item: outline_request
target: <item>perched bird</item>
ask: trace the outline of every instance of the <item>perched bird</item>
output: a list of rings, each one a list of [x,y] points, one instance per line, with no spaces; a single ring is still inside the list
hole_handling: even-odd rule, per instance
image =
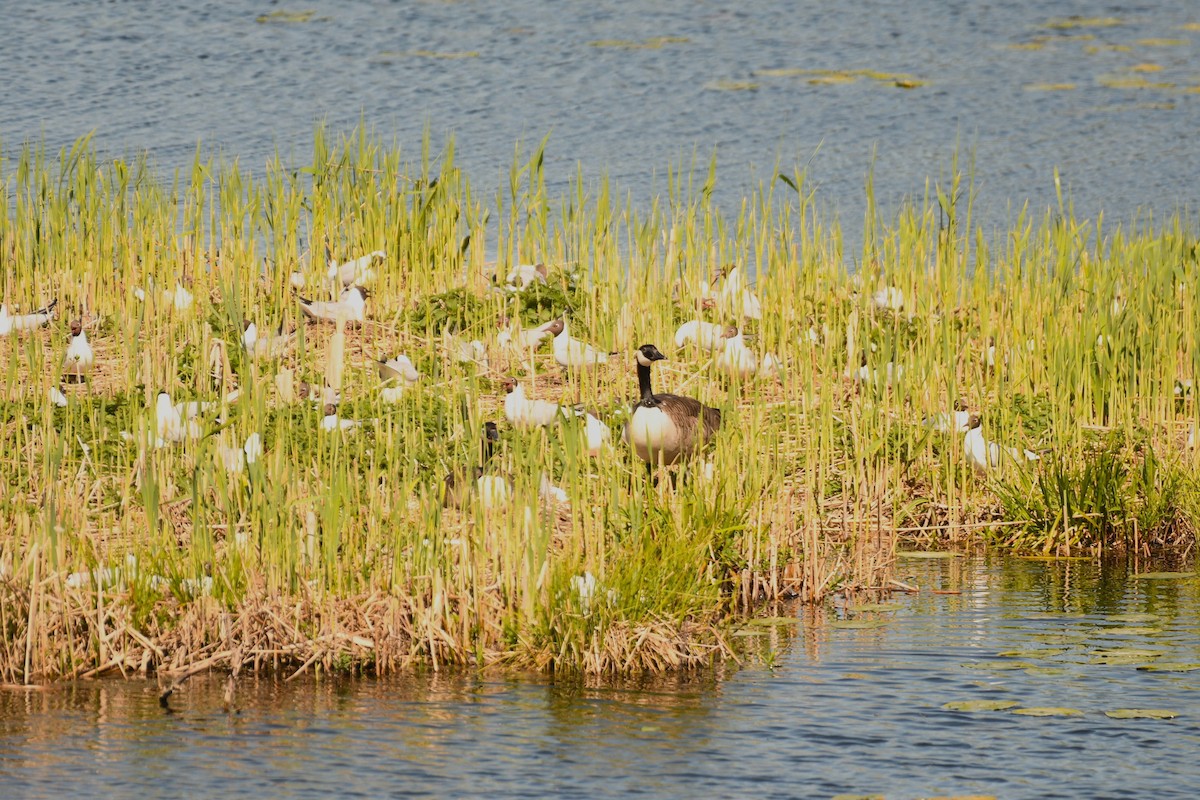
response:
[[[452,334],[447,330],[443,330],[443,348],[453,358],[455,362],[460,364],[473,363],[485,370],[489,367],[486,345],[480,340],[468,340]]]
[[[0,304],[0,336],[7,336],[14,331],[28,330],[47,325],[52,319],[57,303],[57,298],[45,307],[29,314],[11,315],[6,304]]]
[[[377,361],[378,374],[385,383],[381,390],[381,397],[384,402],[391,403],[398,403],[404,395],[405,390],[419,380],[420,375],[408,357],[404,355],[398,355],[390,359]]]
[[[503,476],[487,474],[486,470],[493,455],[495,445],[499,440],[499,433],[496,423],[489,421],[484,424],[482,443],[481,460],[479,465],[468,470],[462,469],[450,472],[444,480],[443,505],[461,508],[466,504],[472,493],[478,496],[484,509],[488,510],[506,505],[512,493],[512,488],[508,479]]]
[[[336,322],[339,318],[349,322],[362,323],[365,319],[365,301],[370,295],[369,290],[361,286],[353,286],[342,293],[337,302],[325,301],[314,301],[301,297],[299,300],[302,312],[309,320],[324,322]]]
[[[296,394],[300,399],[312,401],[315,405],[328,406],[337,406],[341,401],[341,394],[331,387],[302,381],[297,384]]]
[[[507,287],[516,290],[523,290],[536,282],[545,283],[548,275],[548,270],[545,264],[540,263],[534,265],[528,264],[516,265],[507,275],[505,281]]]
[[[68,404],[68,399],[62,391],[61,386],[51,386],[48,392],[48,396],[52,404],[61,408],[65,408]]]
[[[860,354],[860,366],[856,369],[846,368],[845,377],[850,378],[857,383],[875,384],[882,381],[884,386],[890,387],[904,375],[904,365],[889,361],[881,368],[872,368],[868,366],[867,355],[865,351]]]
[[[521,355],[525,355],[524,351],[538,347],[542,343],[553,338],[562,332],[565,324],[562,319],[554,319],[532,328],[511,330],[505,329],[501,330],[497,337],[497,343],[500,347],[521,351]]]
[[[413,385],[419,380],[420,376],[413,363],[406,355],[401,354],[389,359],[378,359],[377,364],[378,374],[381,380],[386,381],[395,380],[406,385]]]
[[[218,449],[218,456],[226,471],[232,474],[239,474],[243,472],[247,465],[254,465],[262,453],[261,436],[255,431],[246,440],[243,446],[239,448],[228,444],[222,443]]]
[[[758,360],[756,354],[744,343],[743,334],[739,332],[733,336],[726,339],[724,346],[717,359],[717,363],[720,369],[733,377],[739,377],[743,379],[751,377],[756,373],[758,366]]]
[[[244,351],[254,359],[277,359],[286,354],[287,350],[296,339],[296,331],[285,333],[282,324],[277,330],[276,334],[268,338],[259,338],[256,323],[244,318],[243,325],[242,344]]]
[[[735,326],[725,326],[696,319],[682,324],[677,330],[674,339],[677,348],[681,348],[690,343],[702,349],[710,351],[717,351],[723,349],[727,340],[739,334]]]
[[[970,415],[966,403],[961,397],[954,401],[953,411],[945,412],[939,412],[928,417],[924,421],[925,426],[929,427],[938,432],[947,433],[951,432],[964,433],[970,429]]]
[[[964,437],[964,452],[967,463],[978,472],[983,473],[1000,466],[1002,457],[1019,463],[1039,460],[1040,456],[1029,450],[1023,450],[1012,447],[1004,447],[983,437],[981,426],[982,419],[979,413],[971,413],[968,422],[968,430]]]
[[[324,407],[324,416],[321,423],[322,430],[329,432],[341,431],[347,433],[356,430],[364,424],[361,420],[344,419],[339,417],[337,411],[337,405],[333,403],[326,403]]]
[[[761,306],[760,301],[746,283],[742,275],[741,268],[737,266],[731,266],[720,270],[719,275],[723,280],[720,288],[715,295],[716,305],[722,312],[749,319],[761,320]]]
[[[582,421],[584,437],[589,455],[598,455],[611,439],[611,432],[607,425],[595,415],[579,408],[562,406],[548,401],[528,398],[522,385],[510,377],[502,382],[507,394],[504,406],[506,419],[516,429],[530,429],[537,427],[548,427],[559,421],[567,423]]]
[[[94,354],[80,320],[72,320],[70,327],[71,337],[63,362],[63,373],[69,381],[81,381],[90,371],[94,363]]]
[[[304,275],[301,271],[295,270],[290,273],[289,279],[289,283],[292,288],[299,291],[304,289],[306,285],[306,279]]]
[[[199,414],[209,408],[209,404],[193,401],[189,403],[176,404],[166,392],[159,392],[156,402],[156,446],[162,447],[169,443],[176,443],[189,439],[198,439],[204,431],[198,418]]]
[[[898,312],[903,310],[905,298],[902,290],[894,286],[888,285],[874,292],[872,296],[872,301],[874,306],[877,310]]]
[[[507,395],[504,402],[505,417],[512,426],[519,429],[531,429],[535,427],[544,427],[554,424],[558,419],[567,414],[570,410],[549,401],[528,398],[522,385],[510,377],[504,380],[502,384]]]
[[[570,337],[565,320],[562,329],[554,338],[554,356],[557,363],[568,369],[578,369],[606,363],[609,356],[616,354],[602,351],[582,341]]]
[[[651,364],[666,358],[653,344],[645,344],[636,351],[640,398],[634,405],[624,433],[625,441],[632,445],[638,456],[650,466],[660,463],[669,465],[689,456],[707,443],[717,431],[721,423],[721,412],[717,409],[705,406],[695,399],[672,394],[654,394],[651,385]]]
[[[374,277],[372,267],[376,260],[383,261],[387,255],[382,251],[374,251],[339,265],[333,259],[328,243],[325,248],[328,267],[327,272],[327,278],[338,288],[349,288],[355,285],[362,285],[370,282]]]

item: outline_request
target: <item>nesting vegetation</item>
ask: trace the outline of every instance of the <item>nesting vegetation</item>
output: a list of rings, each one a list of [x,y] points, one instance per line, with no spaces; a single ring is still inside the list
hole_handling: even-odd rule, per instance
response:
[[[144,160],[100,160],[86,139],[55,157],[28,146],[3,162],[0,256],[5,261],[0,350],[0,683],[25,683],[113,671],[181,676],[203,668],[389,671],[417,663],[613,673],[691,668],[729,656],[727,626],[767,600],[886,588],[897,544],[993,542],[1049,556],[1189,550],[1196,516],[1193,379],[1197,360],[1198,241],[1183,219],[1118,226],[1075,218],[1067,202],[1038,220],[1024,212],[995,238],[972,225],[970,191],[959,174],[884,220],[870,200],[862,254],[847,256],[837,222],[823,217],[802,171],[779,172],[728,218],[711,199],[716,172],[670,172],[668,192],[643,208],[617,198],[605,179],[549,197],[541,150],[515,158],[506,187],[481,199],[455,164],[453,143],[435,157],[427,141],[413,160],[363,131],[335,140],[317,130],[312,164],[298,170],[273,159],[260,174],[198,155],[190,171],[163,180]],[[674,466],[647,467],[620,438],[638,392],[634,348],[652,342],[665,352],[654,385],[721,411],[710,443]],[[611,356],[588,368],[562,369],[537,329],[565,316],[570,335]],[[511,425],[506,418],[506,378],[566,410],[551,425]],[[308,321],[297,295],[342,312],[334,325]],[[76,327],[88,336],[95,363],[63,359]],[[449,474],[490,481],[449,501]],[[717,323],[693,344],[675,341],[685,323]],[[363,320],[340,298],[367,285]],[[612,428],[609,441],[592,442],[592,418]],[[18,316],[58,300],[48,319]],[[247,322],[256,323],[258,344],[245,345]]]

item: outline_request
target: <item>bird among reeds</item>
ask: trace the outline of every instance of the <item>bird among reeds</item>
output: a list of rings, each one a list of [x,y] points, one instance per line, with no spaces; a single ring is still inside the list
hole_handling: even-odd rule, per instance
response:
[[[698,451],[714,436],[721,423],[721,413],[718,409],[706,406],[694,398],[667,393],[654,393],[651,382],[651,364],[666,359],[654,344],[646,344],[637,349],[636,353],[640,398],[634,405],[623,436],[640,458],[650,466],[674,464]]]

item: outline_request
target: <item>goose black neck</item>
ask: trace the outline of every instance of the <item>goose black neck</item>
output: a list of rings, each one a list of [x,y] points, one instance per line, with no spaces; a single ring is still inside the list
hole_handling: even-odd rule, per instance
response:
[[[653,394],[651,386],[651,369],[650,365],[638,362],[638,374],[640,394],[640,398],[642,402],[647,402],[653,400]]]

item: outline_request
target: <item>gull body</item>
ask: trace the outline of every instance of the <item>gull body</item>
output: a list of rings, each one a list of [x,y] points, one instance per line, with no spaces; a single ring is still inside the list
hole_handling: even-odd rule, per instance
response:
[[[420,379],[420,374],[411,360],[406,355],[400,354],[386,360],[381,359],[377,361],[377,368],[380,379],[385,381],[396,380],[405,385],[415,384]]]
[[[876,309],[886,311],[891,311],[898,312],[903,310],[904,306],[904,294],[902,290],[894,286],[888,285],[876,291],[872,297],[872,301]]]
[[[156,444],[161,447],[168,443],[177,443],[189,439],[198,439],[202,434],[202,428],[197,417],[201,411],[205,409],[205,404],[196,402],[175,404],[166,392],[161,392],[157,395],[155,412],[156,422]]]
[[[82,380],[91,370],[94,364],[94,353],[83,328],[81,320],[74,320],[71,324],[71,338],[64,358],[63,367],[64,374],[70,379],[77,381]]]
[[[244,319],[244,328],[241,340],[244,351],[254,359],[276,359],[282,357],[295,340],[296,335],[295,331],[286,334],[281,327],[276,334],[268,338],[259,338],[256,322]]]
[[[1032,451],[1003,446],[987,440],[983,436],[981,426],[981,416],[973,412],[968,421],[969,428],[964,437],[964,455],[967,462],[975,471],[982,473],[1001,467],[1002,459],[1008,459],[1019,463],[1038,460],[1040,456]]]
[[[726,326],[697,319],[684,323],[677,329],[674,340],[677,348],[681,348],[688,344],[693,344],[702,349],[710,351],[718,351],[724,347],[727,339],[737,335],[737,328],[730,326]]]
[[[720,274],[724,278],[715,298],[718,306],[724,312],[755,320],[761,319],[761,305],[759,299],[746,283],[740,267],[732,266],[722,270]]]
[[[560,319],[554,319],[529,329],[503,330],[497,335],[497,342],[501,347],[513,349],[526,350],[535,348],[544,342],[552,339],[563,330],[564,322]]]
[[[523,291],[535,282],[546,283],[548,272],[546,264],[524,264],[516,266],[506,276],[506,285],[510,288]]]
[[[29,314],[11,315],[6,304],[0,304],[0,336],[6,336],[15,331],[30,330],[47,325],[52,319],[57,303],[57,298],[47,306]]]
[[[339,265],[333,260],[331,250],[326,246],[326,256],[328,265],[327,278],[339,288],[349,288],[357,284],[360,285],[368,283],[374,278],[372,267],[376,260],[383,261],[387,255],[382,251],[374,251]]]
[[[943,433],[965,433],[970,430],[970,414],[964,401],[961,398],[955,401],[953,411],[938,412],[926,418],[924,424],[935,431]]]
[[[299,298],[301,310],[309,320],[324,322],[336,322],[339,318],[349,322],[355,322],[362,323],[365,319],[365,301],[369,295],[369,291],[362,286],[354,286],[344,291],[336,302],[326,301],[314,301],[303,298]]]
[[[554,354],[556,362],[567,369],[578,369],[607,363],[610,354],[582,341],[570,337],[565,320],[562,329],[554,338]]]

